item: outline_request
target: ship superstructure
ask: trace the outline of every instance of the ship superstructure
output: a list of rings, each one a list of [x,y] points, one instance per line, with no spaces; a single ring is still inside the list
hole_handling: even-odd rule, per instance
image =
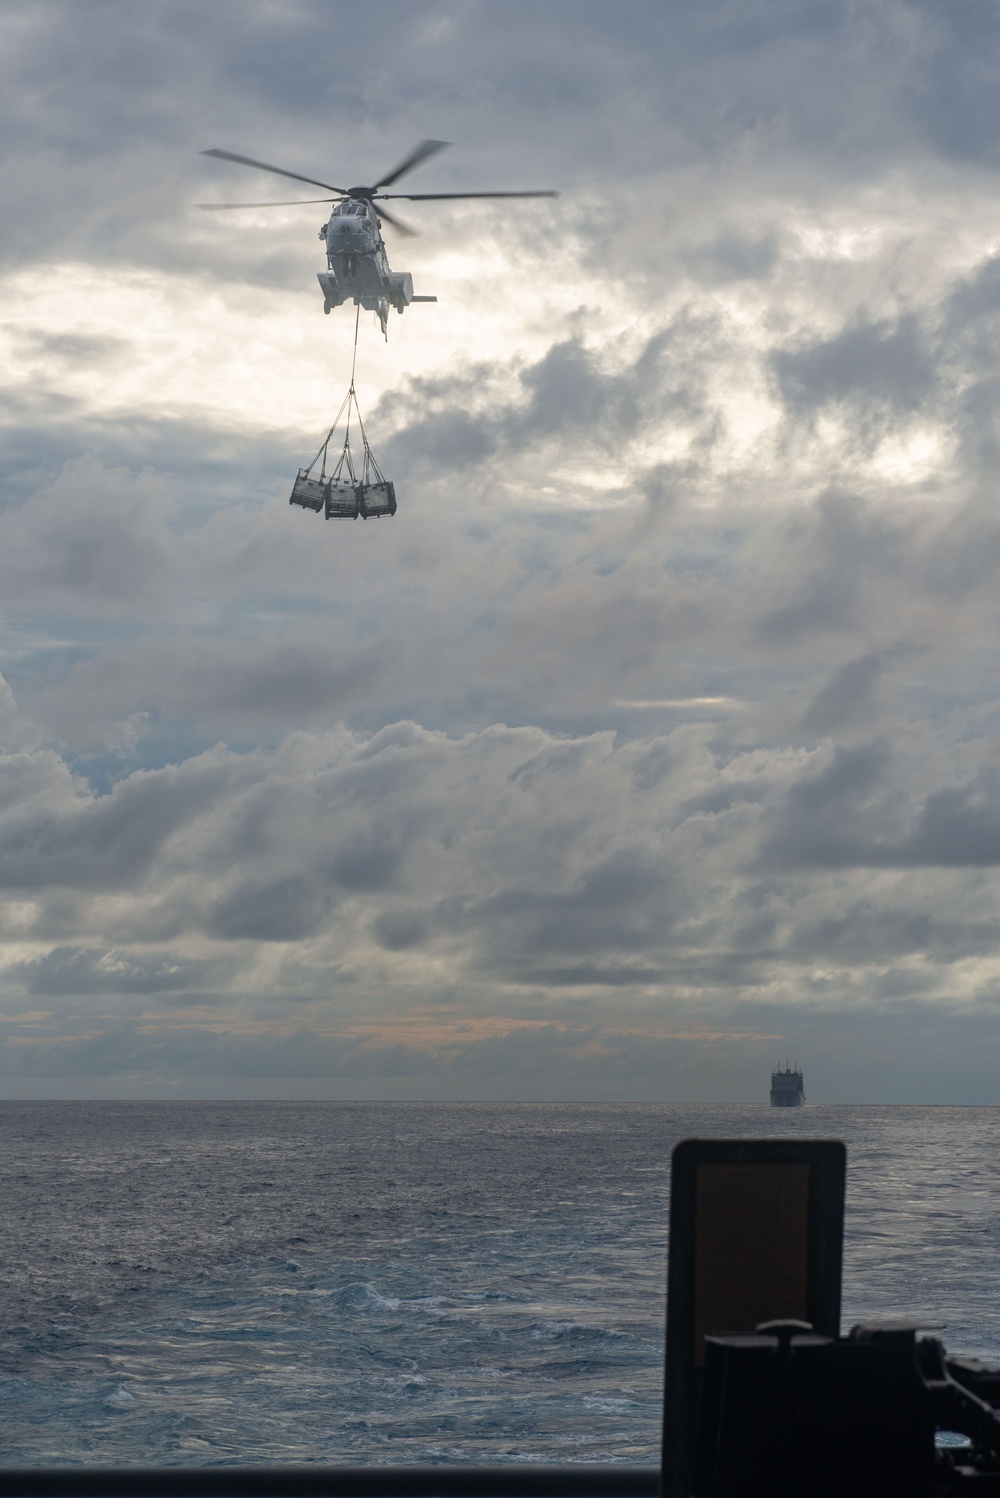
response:
[[[800,1107],[806,1102],[803,1084],[803,1073],[795,1066],[789,1066],[786,1061],[785,1069],[779,1068],[772,1073],[771,1080],[770,1101],[771,1107]]]

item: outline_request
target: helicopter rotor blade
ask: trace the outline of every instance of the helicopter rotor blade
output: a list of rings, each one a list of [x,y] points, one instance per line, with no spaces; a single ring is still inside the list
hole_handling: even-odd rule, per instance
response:
[[[560,192],[553,190],[529,190],[523,191],[475,192],[412,194],[375,194],[379,198],[404,199],[412,201],[501,198],[559,198]]]
[[[403,161],[398,164],[389,174],[382,178],[375,184],[376,188],[390,185],[407,173],[411,171],[430,156],[447,147],[451,143],[437,140],[425,139],[418,144]]]
[[[417,237],[420,232],[407,224],[389,211],[380,206],[375,210],[379,217],[390,225],[399,233],[405,237]]]
[[[330,198],[315,200],[294,200],[260,203],[201,203],[192,205],[203,210],[222,210],[279,206],[292,206],[304,204],[313,204],[333,202],[338,200]]]
[[[344,195],[345,191],[331,184],[325,183],[249,157],[217,148],[213,148],[204,151],[199,154],[250,166],[310,184],[322,187],[337,194]]]

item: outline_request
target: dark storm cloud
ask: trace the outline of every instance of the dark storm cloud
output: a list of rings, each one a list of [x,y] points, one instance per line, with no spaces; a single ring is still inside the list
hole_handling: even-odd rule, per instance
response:
[[[67,464],[58,481],[35,494],[26,506],[0,513],[0,546],[7,604],[25,600],[70,603],[86,607],[88,600],[100,601],[106,609],[154,607],[172,560],[170,540],[164,522],[171,486],[150,474],[133,475],[119,470],[108,470],[90,457]]]
[[[209,935],[226,940],[292,941],[315,934],[328,918],[332,904],[331,891],[323,886],[315,875],[298,875],[262,884],[249,881],[238,883],[223,897],[215,902],[206,914],[204,925]]]
[[[50,778],[48,793],[8,807],[0,840],[0,885],[10,890],[30,890],[62,886],[78,886],[81,890],[126,888],[145,875],[166,840],[201,812],[233,774],[245,782],[248,766],[228,762],[224,756],[208,754],[179,767],[132,775],[104,798],[91,798],[54,762],[46,765]]]
[[[544,956],[600,953],[610,958],[624,950],[638,955],[648,949],[661,947],[687,903],[678,891],[672,893],[670,872],[650,862],[647,849],[623,849],[586,870],[570,892],[555,894],[536,889],[505,889],[474,908],[463,911],[462,923],[480,927],[486,938],[489,964],[511,974],[522,964],[534,965]]]
[[[902,851],[904,862],[908,858],[917,863],[952,865],[993,866],[1000,863],[1000,777],[995,766],[989,765],[981,768],[973,778],[960,785],[944,787],[930,793],[923,802],[913,833]]]
[[[442,472],[485,462],[496,455],[527,454],[535,445],[568,438],[598,452],[612,450],[666,419],[711,420],[716,413],[706,411],[704,388],[713,351],[705,322],[686,309],[667,327],[637,342],[630,337],[627,362],[621,368],[621,349],[611,354],[586,346],[578,335],[553,344],[541,358],[516,372],[508,366],[470,365],[452,377],[416,378],[382,399],[375,418],[398,428],[389,448],[392,460],[408,471]]]
[[[996,363],[990,356],[988,344],[994,328],[994,320],[1000,312],[1000,258],[992,253],[968,275],[962,278],[946,298],[943,309],[943,319],[946,339],[954,343],[967,342],[981,372],[993,372]]]
[[[991,479],[1000,458],[1000,393],[995,352],[1000,331],[1000,259],[992,253],[954,287],[941,309],[942,362],[948,369],[954,391],[953,421],[968,465]]]
[[[384,912],[376,918],[373,929],[375,937],[380,944],[391,951],[399,951],[418,946],[427,938],[431,929],[431,921],[423,912],[411,909],[397,909]]]
[[[712,283],[766,278],[777,265],[780,255],[780,243],[773,231],[756,238],[736,231],[725,231],[713,240],[693,247],[684,257],[688,272],[697,278]]]
[[[837,670],[811,703],[802,720],[802,730],[807,733],[825,734],[868,721],[875,703],[876,693],[887,663],[886,652],[873,651],[846,663]]]
[[[756,628],[769,646],[825,632],[845,634],[870,628],[886,583],[905,609],[904,589],[908,583],[922,592],[930,591],[925,571],[937,565],[927,547],[938,526],[906,513],[900,514],[848,493],[822,493],[812,505],[797,510],[779,522],[778,534],[768,538],[784,552],[775,568],[777,600],[762,611]]]
[[[260,645],[233,642],[208,644],[183,636],[168,643],[138,643],[131,648],[113,647],[72,669],[72,692],[58,688],[37,698],[36,709],[54,731],[75,736],[100,737],[106,713],[152,708],[161,713],[191,714],[205,723],[225,724],[231,732],[260,731],[276,721],[296,721],[306,724],[333,720],[356,708],[386,684],[386,668],[375,645],[345,651],[334,644],[313,640],[315,627],[303,628],[301,639],[270,640]]]
[[[838,749],[822,773],[805,778],[791,787],[765,846],[764,861],[832,867],[991,867],[1000,863],[1000,773],[993,764],[985,764],[971,779],[922,794],[901,792],[899,766],[885,745],[871,744],[851,749]]]
[[[654,995],[659,1013],[715,1015],[741,991],[782,993],[787,983],[808,993],[807,975],[816,961],[836,962],[845,998],[859,982],[871,1000],[920,992],[937,1001],[955,966],[995,952],[992,926],[973,890],[964,920],[942,908],[940,888],[859,891],[857,869],[921,868],[963,865],[942,839],[989,827],[975,798],[994,794],[992,780],[929,794],[916,809],[892,804],[893,759],[885,745],[841,750],[802,774],[801,756],[769,751],[725,753],[683,727],[664,739],[616,745],[608,734],[567,743],[534,729],[492,729],[456,740],[402,723],[373,736],[302,736],[272,755],[216,755],[212,778],[194,763],[162,772],[137,772],[97,802],[76,792],[63,806],[58,862],[47,867],[48,886],[75,881],[76,903],[42,956],[9,964],[3,976],[8,1010],[18,994],[83,1000],[159,994],[198,1008],[207,993],[272,1017],[281,993],[311,994],[312,1011],[296,1044],[243,1037],[235,1015],[210,1051],[235,1075],[342,1076],[336,1046],[307,1039],[326,1014],[364,1015],[380,961],[379,1005],[400,981],[410,995],[440,996],[442,971],[461,988],[514,993],[525,1016],[544,1016],[557,995],[615,994],[623,1022]],[[374,1049],[348,1050],[369,1078],[451,1076],[418,1055],[373,1038]],[[91,1037],[59,1052],[58,1065],[94,1063],[93,1076],[127,1072],[129,1055],[94,1014],[108,1045]],[[196,1077],[182,1027],[150,1044],[149,1066],[169,1058]],[[608,1047],[624,1069],[639,1042],[614,1040],[603,1018],[575,1044]],[[794,860],[820,865],[827,880],[848,865],[856,870],[844,888],[784,878]],[[23,814],[16,800],[0,820],[0,848],[24,858]],[[464,1043],[456,1081],[505,1051],[500,1042]],[[104,873],[93,857],[95,813],[132,826],[132,836],[105,837]],[[28,857],[14,896],[31,899],[37,862]],[[43,941],[53,915],[39,910],[35,932],[21,915],[21,931]],[[931,958],[937,973],[907,967]],[[46,1075],[40,1055],[24,1064]]]
[[[907,82],[906,96],[914,121],[919,121],[936,148],[959,160],[984,161],[994,165],[997,160],[997,103],[987,84],[993,61],[1000,49],[1000,20],[994,7],[982,0],[974,0],[971,5],[940,8],[930,0],[920,0],[911,10],[930,21],[929,47],[915,75]]]
[[[800,952],[803,957],[832,959],[850,966],[865,966],[875,962],[883,969],[878,981],[878,996],[914,994],[935,989],[937,979],[933,968],[923,971],[902,967],[893,970],[892,959],[919,953],[948,962],[958,951],[970,956],[988,955],[996,949],[996,930],[993,922],[936,916],[933,910],[877,905],[866,899],[845,910],[842,914],[803,923],[795,928],[788,950]]]
[[[958,277],[943,299],[888,319],[854,321],[832,337],[770,352],[769,364],[782,399],[793,418],[812,417],[834,407],[850,412],[862,444],[877,443],[895,423],[919,415],[948,424],[961,442],[963,456],[971,471],[993,471],[1000,454],[1000,428],[997,416],[998,380],[995,353],[1000,323],[1000,262],[991,253],[967,275]]]
[[[798,350],[775,350],[770,359],[784,400],[794,411],[810,411],[828,402],[849,402],[865,406],[870,413],[872,404],[908,411],[917,410],[934,390],[936,365],[916,318],[910,313],[889,324],[871,324],[847,329],[835,337]]]
[[[196,962],[165,953],[126,956],[114,950],[100,951],[77,947],[55,947],[43,957],[9,967],[6,971],[7,980],[22,985],[31,996],[57,997],[108,994],[157,994],[175,991],[190,992],[206,982],[213,965],[205,962]]]

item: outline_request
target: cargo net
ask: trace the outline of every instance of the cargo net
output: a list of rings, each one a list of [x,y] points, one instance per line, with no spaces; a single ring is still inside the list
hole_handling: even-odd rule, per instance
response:
[[[332,426],[318,452],[307,468],[299,469],[288,503],[326,514],[324,518],[377,518],[396,514],[396,502],[393,482],[385,479],[371,451],[360,412],[352,378],[351,385]],[[363,448],[359,474],[351,451],[350,436],[352,413],[356,418]],[[342,448],[328,475],[327,470],[331,443],[343,419],[344,423],[344,440]],[[319,474],[312,476],[319,463]]]

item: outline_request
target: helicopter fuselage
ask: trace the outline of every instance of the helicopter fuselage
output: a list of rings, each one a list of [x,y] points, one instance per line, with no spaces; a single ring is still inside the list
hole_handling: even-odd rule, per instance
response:
[[[324,313],[349,301],[377,313],[385,333],[389,307],[394,307],[400,315],[412,300],[433,301],[434,297],[414,297],[412,277],[409,272],[394,272],[390,268],[377,214],[371,203],[363,199],[346,197],[337,203],[328,221],[319,231],[319,236],[326,244],[327,270],[317,273],[324,300]]]
[[[419,142],[395,168],[371,185],[346,189],[248,156],[212,147],[205,154],[324,189],[334,197],[267,203],[204,203],[196,206],[206,209],[297,206],[299,202],[333,202],[335,206],[318,235],[326,244],[327,269],[317,273],[327,313],[348,301],[377,313],[385,335],[390,305],[401,314],[411,302],[437,302],[436,296],[415,296],[410,273],[391,271],[381,233],[382,219],[397,231],[408,235],[417,232],[396,216],[395,210],[382,206],[388,200],[428,201],[491,198],[557,197],[553,190],[421,193],[417,194],[384,191],[445,147],[447,142],[429,139]]]

